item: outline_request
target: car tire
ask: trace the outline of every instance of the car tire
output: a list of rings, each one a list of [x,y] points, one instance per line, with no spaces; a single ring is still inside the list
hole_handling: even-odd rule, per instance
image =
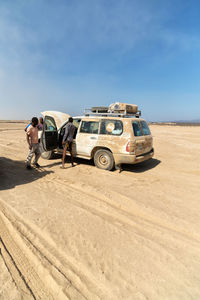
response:
[[[112,153],[108,150],[100,149],[95,152],[94,158],[94,162],[95,166],[101,169],[108,170],[112,170],[114,166],[114,159]]]
[[[47,152],[43,152],[41,155],[41,156],[43,159],[47,159],[48,160],[52,158],[54,154],[53,151],[45,151]]]

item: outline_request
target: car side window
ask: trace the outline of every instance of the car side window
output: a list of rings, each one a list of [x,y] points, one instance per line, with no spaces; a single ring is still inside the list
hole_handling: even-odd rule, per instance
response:
[[[133,121],[132,124],[133,129],[135,137],[136,136],[142,136],[143,134],[141,130],[140,125],[138,121]]]
[[[78,130],[81,120],[82,119],[73,119],[73,124],[76,128],[74,134],[73,139],[75,139],[77,134]]]
[[[83,133],[98,134],[99,126],[99,122],[93,121],[82,121],[81,125],[80,132]]]
[[[66,122],[64,126],[63,124],[63,127],[61,128],[61,132],[60,130],[62,137],[64,135],[66,126],[68,122]]]
[[[81,119],[73,119],[73,124],[78,130],[81,120]]]
[[[140,123],[142,127],[142,132],[143,130],[144,135],[150,135],[151,133],[147,123],[145,121],[141,121]]]
[[[45,131],[55,131],[57,130],[55,122],[53,118],[48,116],[46,116],[45,119],[44,124],[45,122]]]
[[[100,134],[111,135],[121,135],[123,131],[123,125],[122,121],[118,120],[102,120],[101,124],[100,133]]]

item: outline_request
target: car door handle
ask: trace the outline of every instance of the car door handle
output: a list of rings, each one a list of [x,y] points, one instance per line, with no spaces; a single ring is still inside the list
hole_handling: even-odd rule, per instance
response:
[[[98,138],[96,137],[90,137],[90,139],[96,140]]]

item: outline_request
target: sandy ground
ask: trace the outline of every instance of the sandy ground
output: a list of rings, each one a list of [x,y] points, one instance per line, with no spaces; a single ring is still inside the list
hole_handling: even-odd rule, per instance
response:
[[[115,171],[111,172],[99,170],[90,162],[82,160],[76,160],[77,165],[73,169],[68,162],[65,170],[59,169],[60,159],[46,160],[40,159],[41,169],[30,171],[25,169],[25,160],[28,150],[23,129],[25,124],[0,123],[0,245],[1,249],[0,262],[0,299],[118,299],[182,299],[200,299],[200,139],[200,127],[150,126],[154,137],[155,157],[151,161],[135,166],[125,165],[123,172]]]

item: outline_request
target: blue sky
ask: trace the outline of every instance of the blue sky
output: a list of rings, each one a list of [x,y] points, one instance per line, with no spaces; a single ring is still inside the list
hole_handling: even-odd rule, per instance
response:
[[[190,119],[200,119],[200,1],[172,0],[165,1],[159,0],[52,0],[0,0],[0,119],[28,119],[44,110],[54,110],[63,111],[72,115],[80,115],[84,109],[93,106],[108,105],[115,101],[119,101],[138,104],[145,118],[152,121]]]

